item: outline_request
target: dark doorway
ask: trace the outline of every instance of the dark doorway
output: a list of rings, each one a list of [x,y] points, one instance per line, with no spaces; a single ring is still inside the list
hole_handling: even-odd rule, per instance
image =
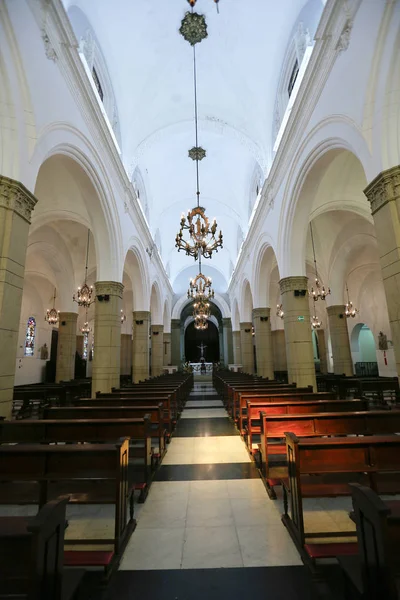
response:
[[[186,361],[193,362],[200,362],[201,352],[199,347],[202,343],[206,347],[204,351],[204,355],[206,362],[219,362],[219,335],[217,327],[209,320],[207,330],[196,330],[194,326],[194,322],[190,323],[186,329],[185,336],[185,355]]]

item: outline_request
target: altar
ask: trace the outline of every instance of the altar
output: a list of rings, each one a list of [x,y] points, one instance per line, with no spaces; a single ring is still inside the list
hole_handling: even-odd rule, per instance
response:
[[[189,362],[190,366],[192,369],[193,373],[201,373],[201,365],[204,364],[206,368],[206,373],[208,374],[212,373],[213,366],[213,362],[207,362],[203,363],[199,362]]]

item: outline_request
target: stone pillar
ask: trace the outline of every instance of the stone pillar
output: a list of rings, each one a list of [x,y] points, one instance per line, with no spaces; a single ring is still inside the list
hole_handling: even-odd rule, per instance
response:
[[[219,362],[222,364],[224,361],[224,346],[223,331],[220,325],[219,332]]]
[[[163,372],[163,352],[164,348],[163,341],[163,325],[151,325],[151,346],[152,350],[151,355],[151,372],[153,377],[161,375]]]
[[[132,366],[132,336],[129,334],[121,334],[121,351],[120,366],[121,372],[120,370],[121,375],[130,375]]]
[[[328,373],[327,352],[326,347],[325,330],[321,329],[317,329],[316,332],[318,341],[318,345],[320,362],[320,371],[322,375]]]
[[[15,371],[24,277],[27,244],[31,213],[37,201],[33,195],[20,183],[12,179],[0,175],[0,340],[0,416],[11,418]]]
[[[77,345],[77,324],[78,314],[71,312],[59,312],[59,319],[56,370],[56,383],[63,381],[69,381],[74,379],[75,367],[75,356]]]
[[[287,371],[286,344],[285,337],[285,333],[283,329],[278,329],[271,332],[272,345],[273,353],[273,371]]]
[[[150,311],[133,311],[133,337],[132,360],[132,379],[134,383],[145,380],[149,378],[149,329]]]
[[[266,378],[272,379],[274,378],[272,342],[270,317],[270,308],[265,307],[253,309],[253,319],[255,334],[255,339],[257,363],[257,375]]]
[[[121,336],[121,307],[124,287],[122,283],[111,281],[95,282],[95,291],[96,295],[94,329],[95,349],[92,370],[92,395],[99,391],[103,393],[111,392],[112,387],[120,388],[120,382]]]
[[[172,334],[170,333],[163,333],[163,365],[166,366],[171,365],[171,342]]]
[[[176,366],[179,368],[181,364],[181,323],[180,319],[171,319],[171,361],[172,365]]]
[[[280,280],[280,288],[284,313],[284,321],[288,375],[288,383],[296,383],[298,387],[313,386],[314,391],[317,391],[316,382],[313,347],[312,343],[309,304],[309,298],[307,286],[308,281],[306,276],[294,276],[284,278]]]
[[[400,297],[399,293],[400,285],[400,166],[396,166],[380,173],[367,187],[364,192],[371,204],[371,209],[374,220],[383,279],[388,311],[391,332],[391,336],[396,362],[397,372],[400,376]]]
[[[251,374],[255,373],[254,372],[254,354],[253,345],[252,326],[252,322],[244,322],[240,324],[240,334],[241,346],[242,358],[243,372]]]
[[[233,340],[233,350],[234,364],[237,365],[241,365],[242,363],[241,339],[241,336],[240,331],[234,331],[232,332]]]
[[[233,344],[232,327],[231,318],[223,318],[223,331],[224,353],[224,363],[227,368],[229,364],[233,364],[234,360],[233,353]]]
[[[333,361],[334,365],[334,374],[343,374],[347,376],[353,376],[353,366],[347,324],[347,319],[345,315],[345,305],[334,305],[327,307],[327,310],[331,340]]]

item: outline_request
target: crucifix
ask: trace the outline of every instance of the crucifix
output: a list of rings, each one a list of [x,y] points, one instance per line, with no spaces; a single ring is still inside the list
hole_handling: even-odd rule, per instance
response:
[[[208,347],[206,346],[202,343],[201,344],[201,345],[197,347],[201,350],[201,354],[200,359],[205,358],[204,355],[204,350]]]

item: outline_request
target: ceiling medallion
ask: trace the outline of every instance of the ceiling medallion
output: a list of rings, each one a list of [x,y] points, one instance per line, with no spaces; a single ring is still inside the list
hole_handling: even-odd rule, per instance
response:
[[[195,12],[186,12],[185,16],[182,21],[179,31],[186,41],[187,41],[193,46],[198,43],[199,43],[208,36],[207,31],[207,26],[204,15],[200,15]]]
[[[197,160],[201,161],[202,159],[206,157],[206,151],[201,147],[197,147],[195,146],[188,151],[188,156],[193,160]]]
[[[215,236],[217,228],[217,223],[215,218],[211,226],[208,219],[205,214],[205,208],[198,206],[187,212],[187,217],[182,213],[180,224],[180,230],[176,237],[176,243],[175,245],[178,249],[178,253],[182,248],[188,256],[192,256],[197,260],[201,254],[204,258],[211,258],[213,251],[218,252],[218,248],[223,246],[223,238],[221,230],[217,239]],[[183,237],[183,230],[188,230],[190,238],[187,242]]]
[[[190,280],[190,287],[187,293],[187,297],[193,299],[210,299],[214,298],[214,290],[211,288],[212,282],[211,278],[206,277],[200,272],[194,279]]]

